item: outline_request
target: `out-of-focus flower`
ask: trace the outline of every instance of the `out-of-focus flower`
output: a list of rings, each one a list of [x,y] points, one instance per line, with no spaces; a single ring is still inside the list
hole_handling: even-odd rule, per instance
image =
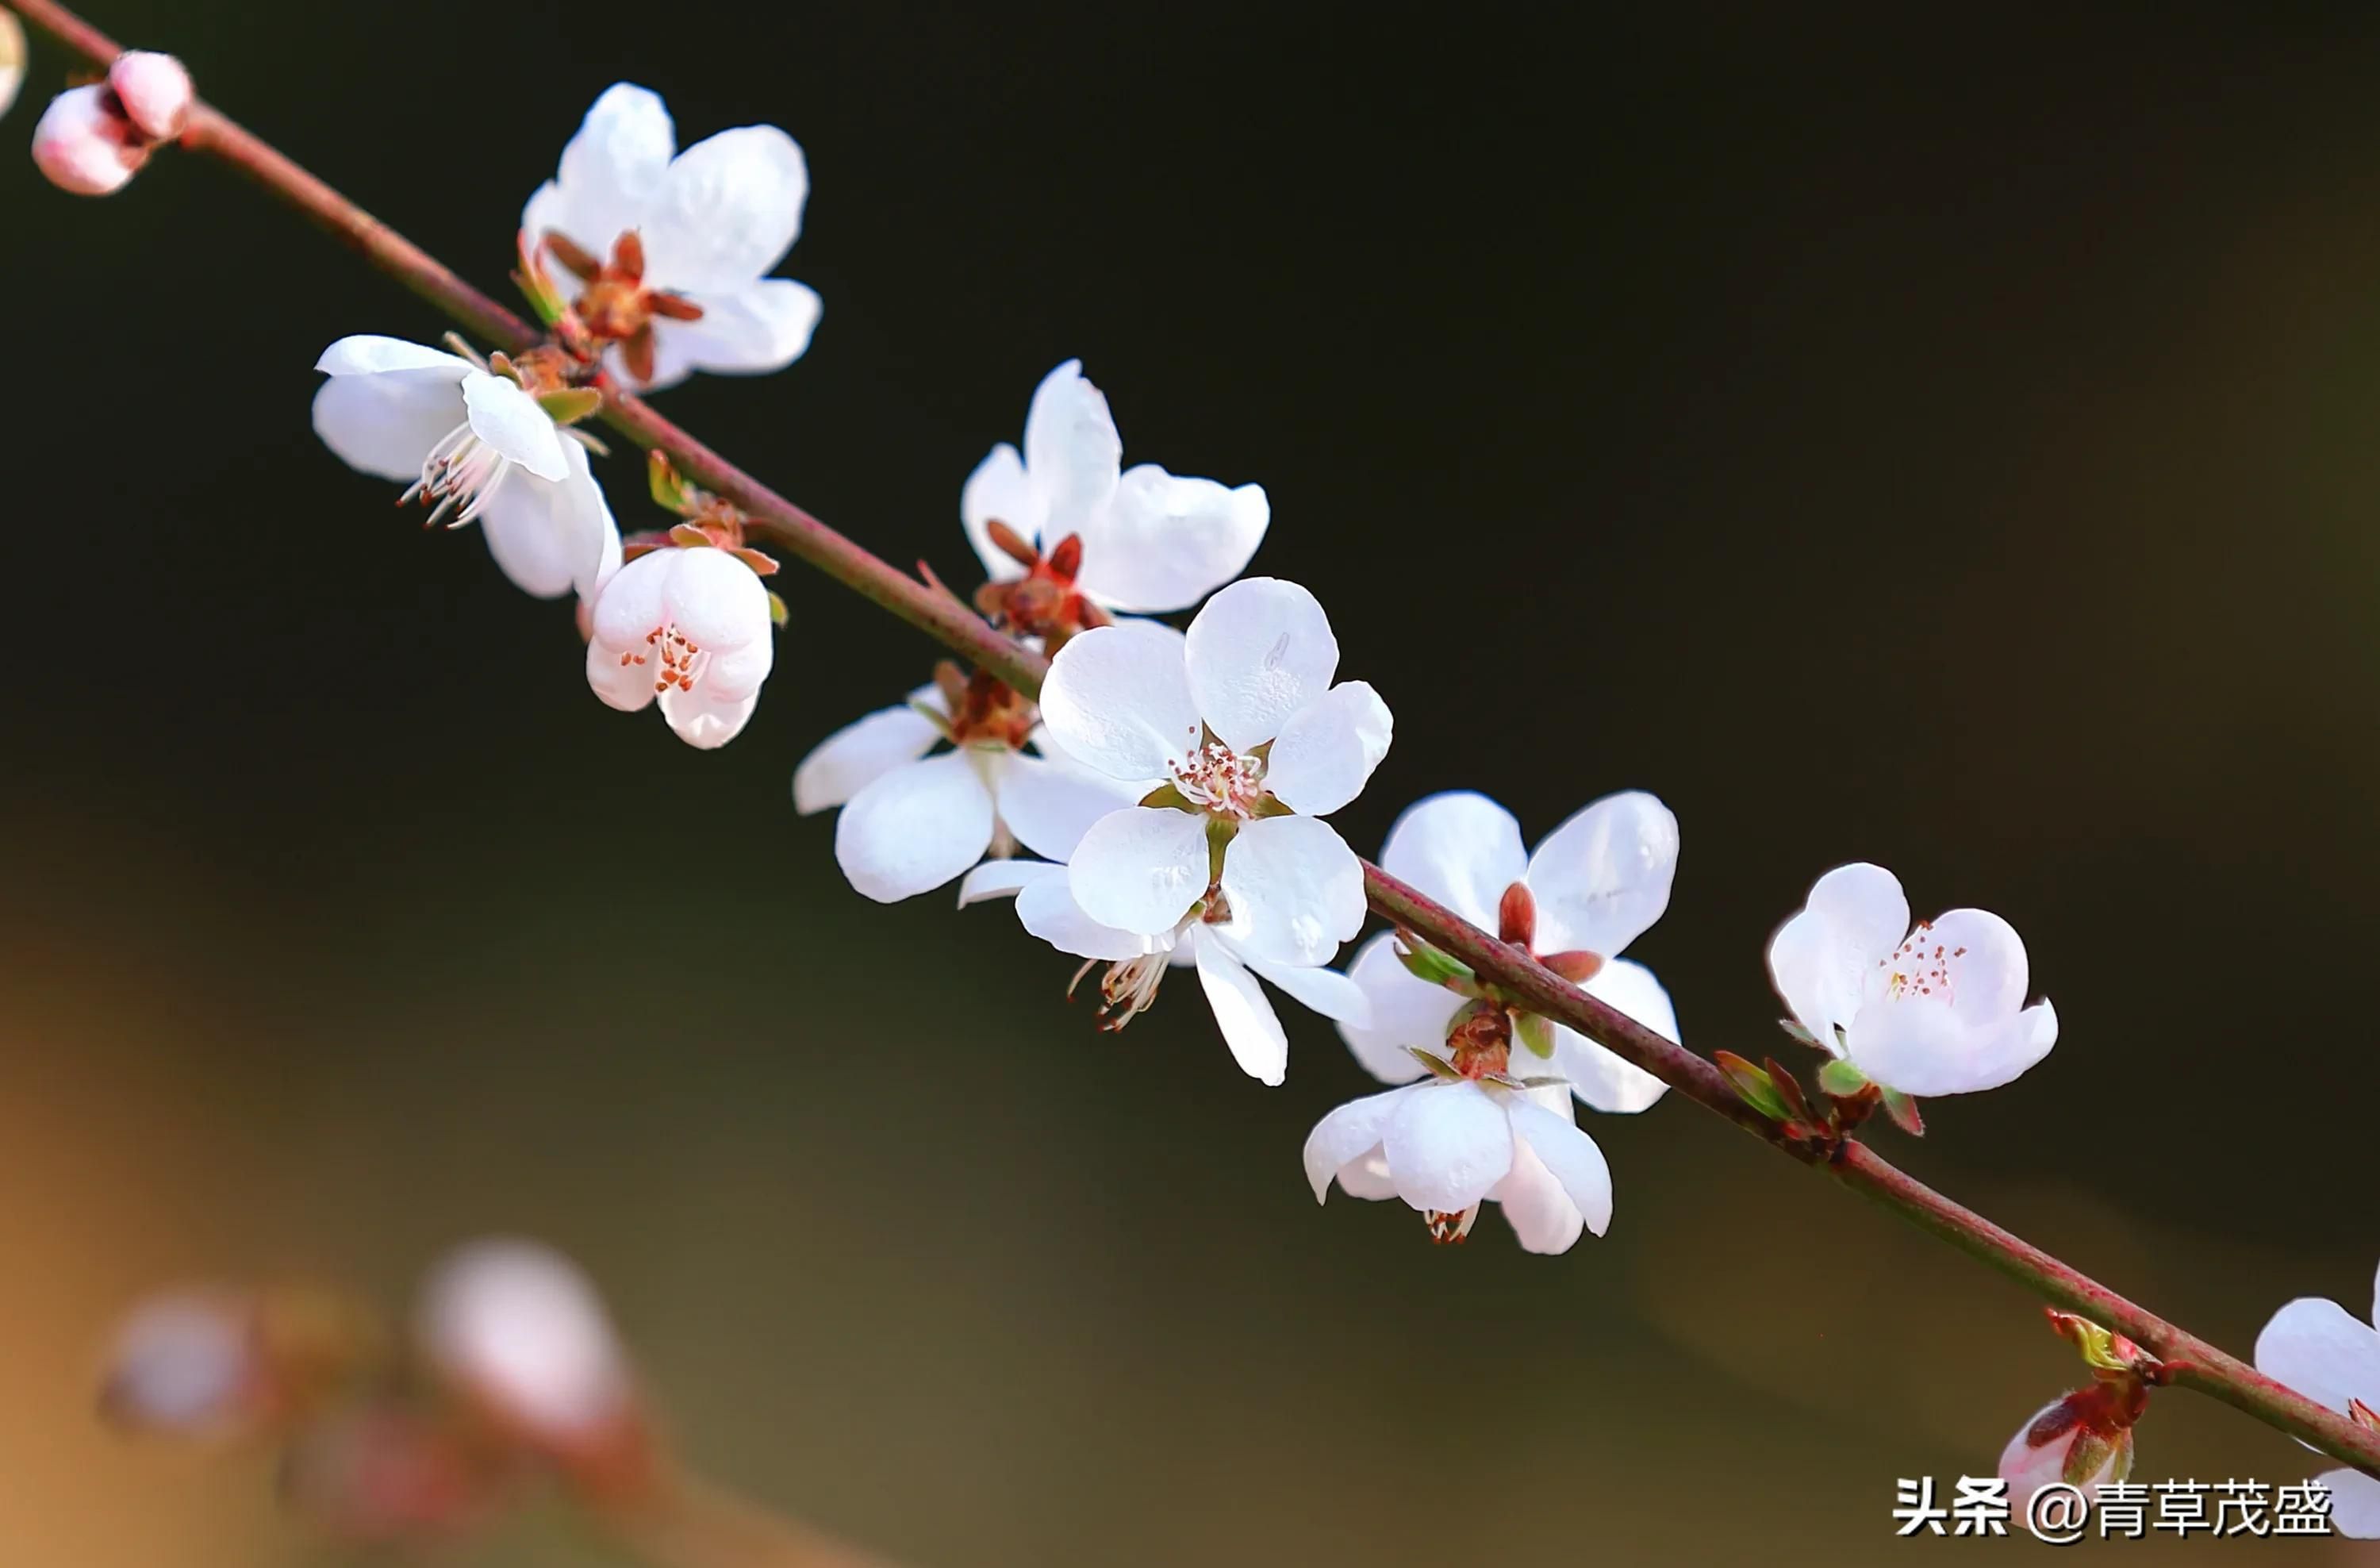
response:
[[[1177,479],[1154,464],[1121,467],[1121,441],[1102,394],[1081,374],[1080,361],[1069,359],[1043,379],[1030,402],[1022,451],[1004,443],[995,446],[966,481],[962,493],[962,523],[995,585],[1022,580],[1033,568],[1019,553],[1053,560],[1064,541],[1079,540],[1079,553],[1062,574],[1068,586],[1106,609],[1156,614],[1186,608],[1240,575],[1269,525],[1269,504],[1260,485],[1231,488],[1205,479]],[[1024,550],[1003,548],[993,525],[1003,524]]]
[[[252,1424],[270,1397],[254,1302],[249,1297],[220,1291],[189,1291],[157,1296],[140,1305],[117,1329],[103,1380],[101,1405],[109,1417],[129,1428],[192,1437],[225,1435]]]
[[[491,553],[504,574],[527,592],[549,599],[575,591],[589,599],[620,561],[620,539],[602,491],[590,473],[584,446],[556,423],[529,387],[453,354],[390,337],[364,335],[343,338],[327,348],[315,368],[331,378],[318,390],[313,406],[314,430],[334,453],[358,470],[408,485],[399,499],[428,505],[431,524],[481,522]]]
[[[1574,1125],[1569,1094],[1561,1086],[1529,1088],[1495,1076],[1460,1076],[1435,1074],[1424,1082],[1356,1100],[1331,1112],[1318,1124],[1305,1145],[1304,1167],[1318,1204],[1335,1178],[1350,1196],[1373,1199],[1395,1197],[1423,1213],[1436,1240],[1457,1241],[1467,1235],[1483,1201],[1497,1201],[1525,1250],[1544,1254],[1566,1252],[1586,1230],[1603,1235],[1611,1217],[1613,1198],[1609,1167],[1592,1137]]]
[[[750,718],[773,660],[773,623],[769,595],[753,568],[732,551],[699,545],[656,550],[630,562],[611,577],[595,602],[587,662],[589,685],[606,704],[625,711],[637,711],[657,700],[671,729],[690,746],[714,748],[734,738]]]
[[[657,93],[624,81],[603,91],[563,152],[558,175],[531,196],[522,214],[523,231],[580,280],[574,311],[595,337],[610,346],[611,367],[646,391],[674,384],[698,371],[747,375],[779,371],[806,351],[820,312],[820,298],[804,284],[768,276],[798,236],[808,184],[802,149],[773,125],[725,130],[678,152],[671,116]]]
[[[517,1466],[505,1463],[505,1455],[458,1440],[460,1434],[429,1412],[383,1402],[341,1411],[300,1430],[282,1457],[279,1491],[291,1507],[331,1535],[359,1545],[418,1545],[460,1537],[485,1524],[507,1497]]]
[[[180,135],[194,100],[192,82],[185,66],[172,55],[148,51],[128,51],[118,55],[109,68],[107,81],[126,119],[143,135],[154,140],[168,140]]]
[[[12,12],[0,7],[0,115],[4,115],[13,103],[21,87],[27,56],[27,43],[22,25]]]
[[[2371,1321],[2363,1320],[2333,1301],[2307,1296],[2291,1301],[2276,1313],[2257,1338],[2254,1359],[2258,1370],[2320,1404],[2374,1429],[2380,1430],[2380,1279],[2375,1279],[2375,1298]],[[2360,1538],[2380,1538],[2380,1481],[2351,1469],[2338,1468],[2315,1477],[2331,1491],[2333,1525],[2340,1534]]]
[[[92,196],[109,194],[122,188],[147,160],[151,145],[112,104],[108,90],[99,83],[67,89],[51,102],[35,127],[32,152],[37,166],[55,186],[72,194]]]
[[[1891,872],[1857,862],[1830,870],[1813,886],[1806,906],[1779,927],[1768,946],[1768,965],[1778,993],[1816,1044],[1884,1088],[1914,1097],[1970,1092],[2007,1084],[2046,1055],[2057,1040],[2057,1018],[2048,1001],[2024,1005],[2030,979],[2023,942],[2005,919],[1983,910],[1957,909],[1912,929],[1907,900]]]
[[[1556,961],[1582,955],[1603,960],[1578,982],[1581,989],[1674,1042],[1680,1030],[1669,996],[1649,970],[1617,955],[1659,918],[1669,900],[1681,843],[1676,819],[1658,798],[1639,791],[1609,796],[1581,809],[1543,840],[1533,856],[1524,851],[1517,821],[1498,803],[1476,792],[1449,792],[1419,801],[1397,819],[1382,853],[1383,869],[1476,926],[1517,941],[1522,933],[1500,931],[1505,906],[1518,902],[1531,913],[1526,945]],[[1385,1083],[1408,1083],[1427,1070],[1413,1051],[1443,1052],[1450,1025],[1466,1003],[1464,996],[1411,972],[1398,955],[1395,933],[1381,932],[1364,944],[1348,972],[1373,1002],[1369,1027],[1341,1026],[1341,1033],[1362,1065]],[[1580,1100],[1602,1112],[1638,1112],[1658,1100],[1666,1085],[1566,1027],[1553,1022],[1548,1036],[1553,1051],[1543,1070],[1568,1080]]]
[[[634,1377],[603,1304],[591,1282],[570,1260],[544,1246],[526,1241],[490,1238],[459,1247],[433,1270],[423,1288],[416,1324],[422,1354],[446,1382],[506,1428],[553,1454],[577,1454],[610,1444],[641,1419]]]

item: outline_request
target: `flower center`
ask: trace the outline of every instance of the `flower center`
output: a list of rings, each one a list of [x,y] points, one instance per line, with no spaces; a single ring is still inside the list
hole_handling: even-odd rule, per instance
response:
[[[1924,998],[1949,1004],[1954,999],[1955,966],[1968,951],[1965,947],[1950,948],[1933,938],[1931,922],[1920,922],[1890,956],[1879,962],[1884,998],[1895,1002]]]
[[[645,281],[645,255],[639,233],[632,229],[616,237],[609,261],[602,261],[564,235],[550,231],[542,239],[543,249],[581,282],[582,290],[570,308],[579,325],[598,343],[620,345],[630,370],[640,380],[650,380],[656,364],[652,325],[656,317],[680,322],[701,321],[703,308],[675,294],[649,287]]]
[[[1210,741],[1172,766],[1174,787],[1191,805],[1213,814],[1245,820],[1255,817],[1265,796],[1263,781],[1268,768],[1264,758],[1236,753],[1220,741]]]
[[[665,623],[648,634],[642,650],[632,649],[620,654],[621,667],[642,666],[654,675],[656,693],[666,693],[674,688],[691,694],[710,662],[711,654],[689,639],[672,623]]]
[[[472,522],[480,515],[500,481],[511,470],[512,460],[479,438],[467,419],[436,443],[424,458],[419,478],[399,496],[400,506],[418,500],[433,509],[423,526],[436,526],[459,507],[460,511],[446,526],[458,528]]]
[[[1480,1211],[1480,1205],[1475,1203],[1460,1211],[1424,1210],[1423,1217],[1432,1241],[1440,1245],[1460,1245],[1465,1241]]]

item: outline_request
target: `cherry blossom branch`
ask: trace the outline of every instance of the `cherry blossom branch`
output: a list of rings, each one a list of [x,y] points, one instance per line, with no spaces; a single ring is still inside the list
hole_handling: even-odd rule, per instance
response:
[[[1368,903],[1375,912],[1461,959],[1524,1007],[1569,1026],[1717,1114],[2062,1307],[2140,1343],[2169,1366],[2171,1382],[2197,1389],[2374,1477],[2380,1477],[2380,1434],[2306,1398],[1908,1175],[1857,1139],[1802,1137],[1743,1100],[1718,1068],[1582,991],[1518,948],[1477,929],[1371,864],[1364,865]],[[665,451],[686,477],[729,499],[748,515],[751,529],[907,621],[1028,697],[1038,695],[1049,661],[1002,635],[950,593],[897,570],[750,476],[605,377],[603,419],[638,445]],[[419,296],[492,345],[518,352],[542,340],[536,329],[218,110],[195,105],[180,144],[220,158],[321,225]],[[788,1555],[669,1555],[689,1540],[751,1540],[716,1519],[643,1520],[655,1561],[690,1564],[790,1564],[815,1560]],[[9,0],[25,20],[103,68],[120,50],[113,42],[54,0]]]

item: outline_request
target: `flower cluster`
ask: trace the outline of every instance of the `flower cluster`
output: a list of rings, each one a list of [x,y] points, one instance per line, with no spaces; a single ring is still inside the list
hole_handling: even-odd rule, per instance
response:
[[[73,87],[55,98],[37,123],[33,143],[34,162],[54,185],[75,195],[97,196],[121,189],[144,164],[156,148],[180,136],[195,102],[191,79],[178,58],[164,54],[130,50],[115,58],[103,81]],[[22,34],[11,17],[6,33],[0,36],[0,111],[13,99],[22,69]]]

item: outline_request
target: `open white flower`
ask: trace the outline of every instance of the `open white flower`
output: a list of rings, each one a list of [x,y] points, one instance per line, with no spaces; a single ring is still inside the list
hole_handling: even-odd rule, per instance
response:
[[[992,854],[1004,858],[1020,846],[1056,861],[1067,857],[1094,821],[1137,798],[1127,786],[1074,763],[1034,722],[1034,708],[997,683],[978,680],[962,688],[955,712],[949,695],[934,685],[920,688],[904,704],[879,710],[829,736],[804,759],[794,776],[795,807],[803,816],[841,806],[834,842],[837,862],[855,889],[878,902],[892,903],[942,886]]]
[[[1287,1034],[1257,979],[1261,978],[1324,1016],[1360,1024],[1369,1019],[1369,1001],[1347,977],[1319,965],[1288,961],[1247,947],[1225,923],[1209,923],[1194,912],[1162,933],[1135,933],[1101,924],[1084,912],[1072,892],[1066,867],[1044,860],[990,860],[970,872],[961,885],[962,906],[993,897],[1013,896],[1025,929],[1062,952],[1084,958],[1076,981],[1102,960],[1110,966],[1101,984],[1103,1027],[1119,1030],[1152,1003],[1168,969],[1194,966],[1234,1060],[1247,1075],[1274,1087],[1285,1080]]]
[[[1004,443],[996,446],[967,480],[961,497],[964,527],[995,583],[1021,577],[1027,568],[993,543],[989,525],[998,520],[1046,553],[1071,536],[1081,537],[1082,561],[1072,586],[1106,609],[1158,613],[1187,608],[1240,574],[1269,525],[1269,499],[1258,484],[1229,488],[1210,480],[1176,478],[1152,463],[1121,469],[1121,441],[1102,393],[1082,376],[1079,360],[1069,360],[1053,370],[1038,386],[1028,411],[1023,453]]]
[[[324,352],[315,368],[331,378],[317,391],[312,412],[314,430],[334,453],[358,470],[408,485],[400,499],[431,505],[431,521],[455,527],[479,520],[499,567],[523,590],[548,599],[575,591],[590,600],[605,576],[619,565],[621,547],[614,521],[580,443],[558,426],[522,385],[455,355],[395,338],[365,335],[342,338]]]
[[[1661,917],[1670,896],[1681,842],[1676,819],[1658,798],[1638,791],[1607,796],[1578,811],[1527,854],[1515,819],[1494,800],[1475,792],[1451,792],[1428,797],[1405,810],[1392,828],[1382,854],[1383,869],[1483,930],[1498,931],[1500,902],[1514,884],[1527,889],[1536,913],[1532,950],[1542,954],[1591,953],[1607,960],[1580,988],[1673,1042],[1681,1037],[1670,997],[1648,969],[1617,955]],[[1341,1033],[1362,1065],[1385,1083],[1408,1083],[1427,1071],[1411,1050],[1439,1051],[1463,997],[1413,975],[1396,956],[1394,934],[1382,931],[1362,947],[1348,973],[1372,1000],[1370,1027],[1342,1026]],[[1567,1078],[1580,1100],[1599,1111],[1633,1113],[1655,1104],[1667,1088],[1661,1081],[1559,1023],[1552,1025],[1554,1056],[1543,1064],[1515,1050],[1515,1068]]]
[[[768,594],[751,567],[728,550],[697,546],[655,550],[629,563],[612,577],[594,604],[587,665],[589,686],[602,701],[622,711],[636,711],[658,700],[666,722],[680,738],[699,748],[717,748],[735,737],[750,717],[773,661],[773,626]]]
[[[1524,1249],[1547,1255],[1567,1251],[1587,1229],[1601,1236],[1609,1227],[1613,1201],[1609,1169],[1598,1147],[1573,1124],[1570,1097],[1558,1087],[1524,1088],[1490,1079],[1452,1080],[1434,1076],[1423,1082],[1351,1101],[1329,1113],[1316,1125],[1304,1149],[1304,1169],[1318,1203],[1324,1201],[1334,1178],[1350,1196],[1372,1199],[1397,1197],[1423,1214],[1439,1241],[1463,1240],[1485,1200],[1498,1202]]]
[[[1767,954],[1775,987],[1797,1021],[1824,1049],[1848,1061],[1874,1082],[1903,1094],[1921,1097],[1976,1091],[2007,1084],[2047,1054],[2057,1039],[2056,1013],[2046,1001],[2026,1007],[2029,976],[2024,944],[2006,920],[1984,910],[1957,909],[1912,929],[1908,904],[1897,878],[1877,866],[1858,862],[1830,870],[1813,886],[1806,906],[1779,928]]]
[[[2375,1298],[2371,1321],[2362,1320],[2332,1300],[2310,1297],[2291,1301],[2274,1315],[2257,1339],[2253,1358],[2258,1370],[2325,1406],[2380,1430],[2380,1279],[2375,1279]],[[2333,1501],[2332,1521],[2339,1534],[2360,1538],[2380,1538],[2380,1481],[2351,1469],[2338,1468],[2314,1477],[2329,1489]]]
[[[558,175],[531,196],[521,217],[524,233],[581,277],[577,311],[598,335],[617,345],[608,356],[613,371],[646,390],[672,385],[697,371],[747,375],[781,370],[807,350],[821,309],[818,295],[803,284],[769,276],[797,237],[808,183],[802,149],[778,127],[754,125],[721,132],[678,153],[671,117],[658,94],[621,82],[601,93],[562,154]]]

